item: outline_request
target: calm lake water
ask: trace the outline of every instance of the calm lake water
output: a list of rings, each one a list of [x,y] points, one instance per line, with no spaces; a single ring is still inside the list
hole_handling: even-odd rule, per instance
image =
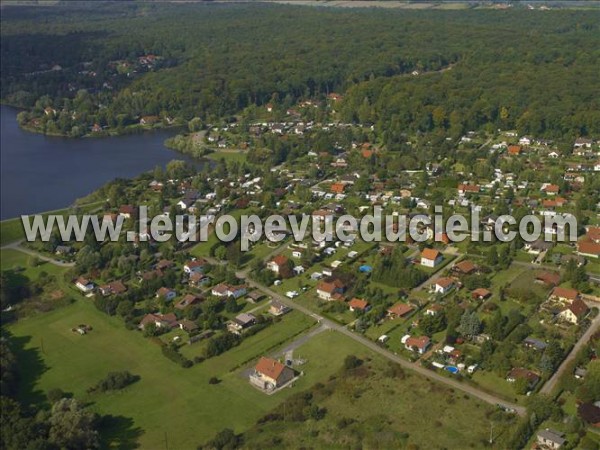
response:
[[[1,106],[1,120],[0,145],[1,167],[0,177],[1,187],[1,220],[22,215],[63,208],[72,204],[76,199],[87,195],[107,182],[117,178],[130,178],[152,169],[158,165],[164,166],[173,159],[178,159],[193,162],[191,158],[166,148],[162,142],[175,131],[160,131],[116,137],[73,139],[50,137],[24,131],[18,127],[16,120],[17,109]]]

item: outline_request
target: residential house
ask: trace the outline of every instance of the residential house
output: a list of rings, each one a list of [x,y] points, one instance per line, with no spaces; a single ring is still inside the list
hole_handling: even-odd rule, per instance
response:
[[[245,285],[232,285],[225,283],[220,283],[212,288],[211,293],[213,296],[220,297],[230,297],[239,298],[247,293],[247,289]]]
[[[543,252],[550,250],[553,246],[553,242],[547,242],[542,239],[539,239],[533,242],[529,242],[525,243],[524,248],[528,253],[534,255],[538,255]]]
[[[71,246],[61,245],[57,245],[55,249],[55,253],[58,255],[68,255],[72,253],[73,251],[72,247]]]
[[[433,304],[429,306],[428,306],[425,311],[425,314],[429,316],[434,316],[443,311],[443,307],[441,305],[437,304]]]
[[[136,216],[137,212],[135,207],[131,205],[122,205],[119,209],[119,216],[124,217],[122,218],[128,219],[132,218]]]
[[[539,431],[536,436],[538,445],[545,449],[549,449],[556,450],[560,449],[566,442],[564,433],[547,428],[547,429]]]
[[[574,144],[574,148],[588,148],[588,149],[592,147],[593,141],[590,139],[586,138],[582,138],[580,137],[575,140]]]
[[[212,279],[208,276],[201,273],[192,273],[189,278],[189,281],[190,285],[197,287],[201,287],[210,284],[211,280]]]
[[[523,340],[523,345],[527,348],[532,349],[538,351],[542,351],[546,349],[547,345],[544,341],[531,337],[527,337],[527,338]]]
[[[270,391],[282,387],[293,379],[295,375],[293,370],[273,358],[262,357],[254,368],[254,373],[251,374],[249,378],[252,384],[264,390]]]
[[[286,305],[276,300],[272,300],[269,310],[270,313],[275,316],[280,316],[285,314],[290,311],[290,308]]]
[[[480,192],[480,186],[471,184],[459,184],[458,187],[458,194],[461,195],[471,194],[475,194]]]
[[[127,291],[127,287],[119,280],[117,280],[105,285],[99,287],[100,291],[103,296],[114,295],[118,295],[122,294]]]
[[[581,419],[586,423],[590,424],[596,428],[600,428],[600,405],[597,404],[598,402],[594,403],[583,403],[579,405],[578,410],[578,414]]]
[[[420,264],[423,266],[433,268],[440,264],[442,262],[443,258],[442,254],[437,250],[429,248],[424,248],[421,254]]]
[[[476,289],[472,291],[471,295],[474,300],[484,300],[492,296],[492,292],[487,289],[483,288],[476,288]]]
[[[162,287],[157,290],[156,294],[156,298],[161,298],[165,300],[166,301],[172,301],[176,296],[177,295],[175,290],[166,287]]]
[[[387,316],[392,319],[400,317],[405,317],[413,311],[413,307],[411,305],[404,303],[400,302],[387,309]]]
[[[577,290],[568,288],[558,287],[557,285],[552,291],[549,298],[552,300],[556,300],[561,302],[570,304],[574,301],[579,298],[579,293]]]
[[[370,306],[367,300],[357,298],[353,298],[348,304],[349,306],[349,310],[353,312],[358,311],[365,312],[369,310]]]
[[[273,272],[278,275],[280,274],[280,270],[289,264],[289,260],[286,256],[282,255],[277,255],[271,259],[267,264],[267,269],[271,270]]]
[[[519,139],[519,145],[526,146],[532,145],[531,144],[532,140],[533,139],[527,136],[524,136]]]
[[[201,302],[202,298],[196,295],[190,294],[186,294],[183,298],[174,305],[174,307],[180,310],[183,310],[190,306],[195,305]]]
[[[424,354],[431,345],[431,341],[429,337],[425,336],[417,337],[413,337],[409,335],[404,335],[401,341],[404,345],[406,349],[415,352],[419,354]]]
[[[476,272],[477,268],[474,263],[473,263],[469,260],[465,260],[456,264],[452,267],[452,271],[460,275],[469,275]]]
[[[513,368],[508,374],[506,380],[512,383],[519,379],[525,379],[527,383],[528,389],[533,389],[537,384],[540,380],[539,375],[534,372],[524,368]]]
[[[559,186],[554,184],[544,183],[541,188],[541,191],[546,193],[548,195],[556,195],[558,194],[560,190]]]
[[[244,329],[248,328],[256,323],[256,318],[253,314],[249,313],[242,313],[237,316],[228,323],[227,327],[229,331],[236,334],[240,334]]]
[[[75,282],[75,286],[80,290],[85,293],[89,293],[89,292],[93,291],[94,287],[95,287],[94,283],[89,280],[88,279],[83,277],[79,277]]]
[[[166,314],[157,313],[153,314],[148,314],[143,317],[138,327],[143,330],[146,326],[150,324],[154,324],[158,328],[174,328],[178,324],[175,314],[171,313]]]
[[[155,266],[155,268],[162,271],[162,270],[166,270],[169,269],[174,266],[174,263],[172,261],[164,259],[161,259]]]
[[[196,260],[188,261],[183,267],[184,272],[189,275],[193,274],[194,273],[203,273],[206,268],[207,264],[207,262],[203,259],[198,259]]]
[[[508,148],[508,154],[511,156],[516,156],[520,155],[522,148],[520,145],[509,145]]]
[[[179,328],[189,333],[190,333],[194,332],[198,330],[198,325],[194,322],[188,319],[183,319],[178,322]]]
[[[558,315],[560,319],[576,325],[580,323],[583,318],[589,313],[589,309],[585,303],[581,299],[577,298],[562,311]]]
[[[345,284],[339,279],[335,279],[331,281],[324,280],[319,282],[316,289],[317,295],[320,299],[328,301],[335,300],[340,300],[343,298],[341,296],[344,292],[346,288]]]
[[[554,287],[560,283],[560,274],[556,272],[551,272],[545,271],[538,273],[535,277],[535,281],[536,283]]]
[[[444,295],[450,291],[455,287],[455,283],[453,279],[448,277],[440,277],[435,283],[434,287],[434,291],[437,295],[437,293]]]

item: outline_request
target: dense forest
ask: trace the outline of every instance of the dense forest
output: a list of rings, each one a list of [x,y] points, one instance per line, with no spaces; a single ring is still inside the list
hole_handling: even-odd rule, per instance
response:
[[[2,17],[1,94],[3,101],[26,108],[49,124],[48,131],[77,136],[93,124],[117,129],[147,116],[216,120],[235,114],[249,105],[278,101],[291,104],[300,99],[323,97],[334,91],[345,95],[339,110],[344,121],[385,124],[384,143],[391,145],[401,142],[403,132],[441,132],[455,134],[484,126],[510,128],[538,135],[596,135],[600,130],[598,70],[600,63],[600,15],[592,11],[544,11],[508,10],[426,11],[305,8],[279,5],[104,3],[80,3],[68,6],[25,8],[4,8]],[[148,54],[158,57],[151,65],[131,65]],[[48,107],[55,109],[54,115],[43,114]]]

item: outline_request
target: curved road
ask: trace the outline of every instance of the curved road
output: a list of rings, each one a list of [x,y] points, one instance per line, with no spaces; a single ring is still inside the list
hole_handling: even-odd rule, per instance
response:
[[[35,257],[41,260],[57,266],[67,268],[76,266],[74,262],[65,262],[54,259],[39,253],[33,250],[25,248],[20,245],[23,241],[16,241],[1,247],[1,249],[10,249],[18,251]]]

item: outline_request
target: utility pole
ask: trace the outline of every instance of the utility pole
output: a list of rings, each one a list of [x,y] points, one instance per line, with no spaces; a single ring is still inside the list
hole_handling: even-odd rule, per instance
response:
[[[493,422],[490,422],[490,436],[489,443],[492,444],[493,444]]]
[[[168,439],[166,430],[164,434],[165,440],[165,446],[166,450],[168,450]]]

